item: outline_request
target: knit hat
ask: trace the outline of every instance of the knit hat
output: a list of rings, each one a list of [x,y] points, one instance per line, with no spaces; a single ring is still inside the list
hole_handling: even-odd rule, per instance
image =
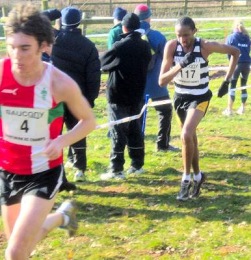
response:
[[[127,29],[131,30],[135,30],[140,28],[140,23],[139,19],[137,15],[133,13],[129,13],[125,15],[123,19],[121,24],[127,28]]]
[[[134,11],[135,14],[138,15],[138,16],[140,20],[140,21],[148,19],[152,14],[151,10],[147,5],[143,4],[138,4],[140,5],[137,5]]]
[[[122,21],[123,17],[127,14],[127,11],[124,9],[120,7],[116,7],[118,8],[115,8],[113,14],[113,18],[118,20],[121,21]]]
[[[42,14],[48,17],[50,21],[53,21],[60,18],[61,16],[61,12],[57,9],[48,9],[44,11],[43,10]]]
[[[61,22],[63,26],[73,27],[77,27],[80,23],[82,19],[82,14],[80,10],[76,8],[70,6],[65,8],[61,11],[62,16],[61,21]]]

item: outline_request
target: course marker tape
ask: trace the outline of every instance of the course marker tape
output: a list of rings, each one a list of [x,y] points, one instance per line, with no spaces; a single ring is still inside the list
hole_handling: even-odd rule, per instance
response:
[[[172,102],[172,100],[168,99],[169,100],[156,101],[150,102],[146,104],[142,107],[141,112],[137,115],[132,116],[123,118],[115,121],[111,121],[107,123],[99,125],[96,126],[96,129],[101,129],[106,128],[123,123],[138,119],[139,118],[141,117],[145,110],[146,110],[147,106],[157,106],[165,104],[171,104]]]

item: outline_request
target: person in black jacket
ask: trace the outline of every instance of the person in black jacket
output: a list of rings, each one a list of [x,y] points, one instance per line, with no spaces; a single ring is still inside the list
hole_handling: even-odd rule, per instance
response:
[[[46,16],[51,22],[57,22],[61,17],[61,11],[57,9],[48,9],[43,11],[42,10],[42,14]],[[71,183],[68,181],[66,175],[64,167],[63,169],[63,182],[59,190],[59,191],[63,191],[64,190],[69,191],[76,190],[77,188],[75,184]],[[42,61],[43,61],[51,63],[51,58],[52,44],[50,45],[48,45],[46,51],[45,50],[42,54]],[[59,29],[53,28],[53,31],[54,35],[57,35]]]
[[[55,22],[57,20],[61,18],[61,14],[60,10],[53,8],[55,9],[49,9],[42,11],[42,14],[46,16],[51,22]],[[51,45],[49,46],[48,46],[47,50],[42,53],[42,60],[46,62],[51,62],[51,57],[52,45]],[[53,30],[55,36],[57,34],[57,30],[55,28]]]
[[[66,73],[76,81],[80,87],[83,95],[84,95],[93,109],[95,100],[98,96],[100,87],[100,76],[101,76],[99,55],[94,43],[82,35],[81,29],[77,28],[81,22],[82,14],[80,10],[74,7],[66,7],[61,12],[62,15],[61,20],[62,27],[56,36],[55,42],[52,49],[51,60],[55,66]],[[75,172],[74,181],[82,181],[86,178],[84,174],[87,165],[86,148],[86,138],[85,138],[69,147],[68,160],[77,171]],[[74,117],[65,105],[65,115],[64,113],[66,129],[70,130],[77,124],[78,120]]]
[[[101,57],[101,67],[103,71],[108,71],[109,75],[107,87],[108,110],[110,121],[115,121],[122,118],[134,115],[139,114],[142,108],[142,102],[146,81],[147,70],[149,62],[151,58],[151,52],[149,43],[141,38],[141,33],[135,30],[140,29],[140,21],[136,14],[130,13],[122,19],[122,29],[124,33],[120,41],[114,43],[113,47]],[[108,172],[101,175],[101,179],[105,180],[113,178],[124,178],[123,170],[124,162],[124,151],[126,144],[131,160],[131,166],[127,172],[138,174],[143,172],[144,158],[144,137],[141,131],[141,120],[137,119],[126,123],[115,125],[110,128],[110,132],[112,147],[110,158],[110,168]]]

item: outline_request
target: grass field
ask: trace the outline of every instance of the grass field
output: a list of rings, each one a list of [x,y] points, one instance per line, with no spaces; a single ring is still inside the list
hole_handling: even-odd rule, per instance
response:
[[[176,195],[179,189],[180,177],[182,169],[181,153],[155,153],[155,143],[157,118],[153,108],[149,107],[145,139],[146,143],[145,174],[128,178],[124,181],[113,181],[103,182],[99,180],[99,175],[106,171],[109,161],[109,140],[107,136],[107,130],[96,130],[88,137],[88,164],[87,181],[78,185],[78,190],[74,195],[64,192],[59,195],[57,205],[63,200],[72,197],[76,200],[79,208],[78,216],[80,223],[80,228],[76,237],[69,239],[63,230],[57,230],[49,235],[46,240],[38,245],[36,253],[32,259],[72,259],[76,260],[91,259],[242,259],[251,259],[250,246],[251,219],[250,188],[251,176],[250,172],[251,162],[250,153],[251,149],[250,126],[251,120],[250,115],[251,109],[248,103],[246,114],[242,116],[235,115],[230,118],[220,115],[226,104],[226,98],[218,99],[214,95],[207,115],[198,129],[201,161],[201,167],[207,175],[207,181],[203,188],[200,198],[183,203],[175,201]],[[98,97],[95,113],[99,124],[106,122],[105,97]],[[178,122],[173,117],[172,144],[180,147]],[[211,80],[211,87],[214,92],[220,83],[220,79]],[[2,255],[6,243],[2,237],[0,244],[0,254]],[[68,178],[72,180],[72,171],[68,171]],[[129,161],[127,157],[125,168],[129,168]],[[236,109],[239,103],[238,97],[236,103]]]
[[[63,230],[59,229],[53,232],[37,246],[35,254],[31,259],[38,260],[94,260],[98,259],[106,260],[135,259],[154,260],[158,259],[175,260],[251,260],[251,242],[250,238],[251,230],[251,192],[250,188],[251,180],[251,138],[250,134],[251,116],[250,97],[247,104],[246,113],[242,116],[235,114],[230,117],[223,116],[222,111],[226,107],[227,97],[217,98],[215,94],[223,78],[214,76],[210,83],[210,87],[214,94],[207,114],[198,128],[198,135],[201,169],[207,174],[207,181],[203,187],[200,198],[182,203],[175,200],[179,188],[182,169],[181,153],[155,153],[155,142],[157,130],[157,120],[156,113],[151,106],[148,110],[145,138],[146,155],[144,167],[147,173],[137,176],[132,176],[123,181],[114,180],[105,182],[99,181],[99,175],[107,170],[109,163],[110,141],[107,137],[107,129],[96,130],[88,136],[88,163],[87,180],[83,183],[78,185],[78,189],[73,195],[66,192],[60,193],[57,200],[57,206],[65,199],[72,198],[76,200],[79,210],[78,215],[80,227],[76,237],[68,238]],[[98,124],[107,123],[106,104],[106,98],[101,93],[96,102],[96,106],[94,110]],[[174,113],[172,124],[172,144],[181,148],[179,137],[180,129]],[[217,56],[210,58],[211,65],[227,65],[226,55]],[[3,256],[6,245],[6,240],[1,232],[0,237],[0,255]],[[236,94],[235,111],[240,106],[240,92]],[[73,171],[68,169],[68,179],[73,180]],[[126,159],[125,170],[129,167],[130,163],[126,152]],[[169,87],[172,97],[173,91],[172,83]],[[0,219],[0,230],[3,230],[1,217]]]

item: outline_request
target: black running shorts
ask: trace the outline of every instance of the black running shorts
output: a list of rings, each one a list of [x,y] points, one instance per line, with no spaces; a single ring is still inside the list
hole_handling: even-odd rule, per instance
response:
[[[0,201],[1,205],[7,205],[7,206],[16,204],[20,203],[23,196],[27,195],[31,195],[39,197],[48,200],[52,199],[58,191],[63,181],[63,168],[60,164],[60,166],[54,168],[40,173],[29,175],[19,175],[15,174],[2,170],[0,172]]]
[[[208,92],[202,95],[197,96],[193,95],[179,94],[175,93],[174,98],[174,107],[181,122],[184,123],[185,119],[186,119],[187,111],[190,109],[196,109],[202,111],[204,114],[205,115],[207,111],[208,106],[209,106],[210,99],[212,98],[212,94],[211,90],[208,90]]]

